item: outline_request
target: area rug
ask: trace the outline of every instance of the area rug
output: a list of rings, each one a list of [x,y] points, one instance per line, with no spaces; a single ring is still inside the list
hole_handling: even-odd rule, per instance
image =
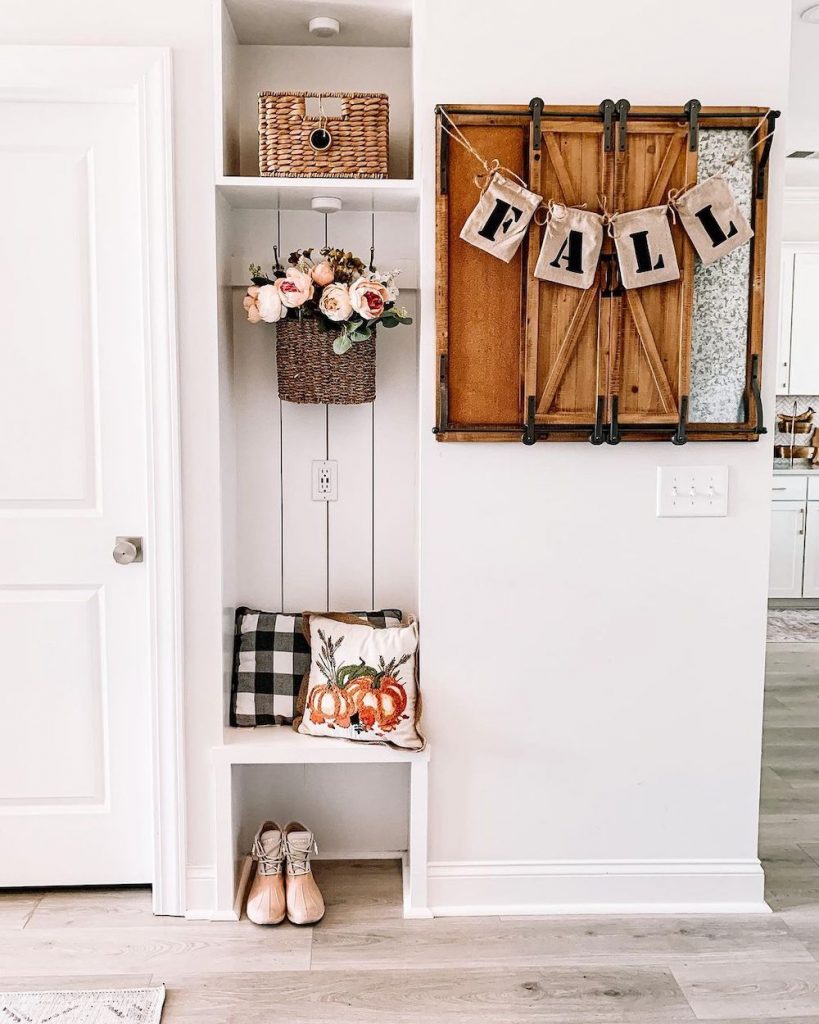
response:
[[[0,1021],[18,1024],[124,1024],[159,1024],[165,996],[164,986],[136,989],[24,992],[0,992]]]
[[[802,643],[819,642],[819,609],[780,609],[769,610],[767,624],[767,641],[775,643]]]

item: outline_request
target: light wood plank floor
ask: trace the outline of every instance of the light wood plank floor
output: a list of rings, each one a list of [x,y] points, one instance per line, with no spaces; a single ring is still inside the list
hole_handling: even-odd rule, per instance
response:
[[[152,918],[147,890],[0,894],[0,988],[109,987],[164,982],[169,988],[163,1024],[268,1024],[279,1019],[298,1024],[486,1024],[633,1022],[672,1024],[700,1020],[739,1024],[770,1020],[819,1024],[819,645],[770,645],[766,696],[761,842],[773,915],[738,917],[547,918],[402,920],[400,867],[396,862],[318,863],[315,868],[328,902],[327,918],[314,930],[283,926],[265,931],[249,923],[211,924]]]

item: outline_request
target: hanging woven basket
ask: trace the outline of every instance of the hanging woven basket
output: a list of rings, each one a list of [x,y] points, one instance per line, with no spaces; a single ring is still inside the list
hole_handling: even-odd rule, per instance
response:
[[[323,331],[312,319],[285,319],[277,324],[277,351],[278,393],[281,400],[302,404],[325,404],[348,405],[372,402],[376,396],[375,373],[375,331],[368,341],[355,343],[347,353],[338,356],[333,350],[333,341],[341,334],[340,330]]]

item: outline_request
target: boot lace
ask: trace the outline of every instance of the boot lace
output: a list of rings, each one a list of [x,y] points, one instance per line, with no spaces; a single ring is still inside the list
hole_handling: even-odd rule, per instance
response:
[[[278,852],[270,850],[265,850],[260,837],[254,839],[252,850],[252,856],[259,864],[262,870],[261,874],[278,874],[281,869],[284,858],[284,842],[279,843]]]
[[[310,872],[309,857],[311,853],[318,854],[318,847],[315,838],[313,837],[307,849],[302,849],[291,845],[285,837],[287,848],[288,870],[293,875],[304,875]]]

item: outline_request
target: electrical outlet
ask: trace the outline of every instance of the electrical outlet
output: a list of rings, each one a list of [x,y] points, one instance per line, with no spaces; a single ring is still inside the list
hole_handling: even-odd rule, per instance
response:
[[[658,470],[657,503],[657,516],[662,517],[723,517],[728,515],[728,466],[688,467],[660,466]]]
[[[312,462],[312,501],[337,501],[337,461],[330,460]]]

